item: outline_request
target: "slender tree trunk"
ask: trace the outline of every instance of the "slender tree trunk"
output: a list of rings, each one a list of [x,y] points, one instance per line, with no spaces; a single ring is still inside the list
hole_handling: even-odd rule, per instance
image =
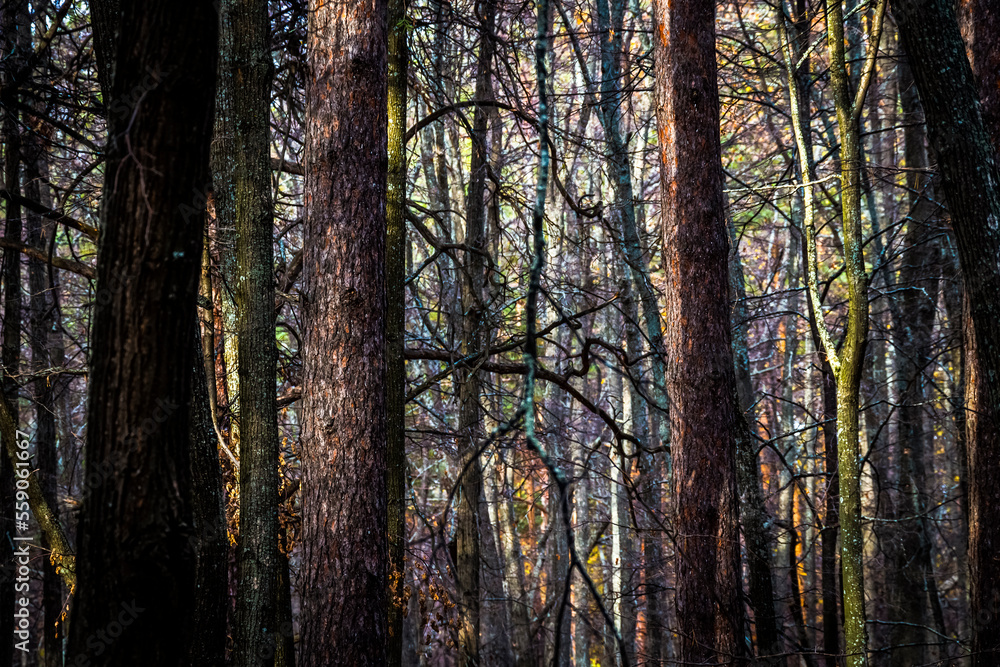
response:
[[[238,377],[239,397],[230,394],[231,407],[238,398],[240,519],[237,559],[238,575],[233,660],[238,667],[273,666],[276,647],[278,563],[278,435],[274,377],[277,372],[277,350],[275,338],[273,247],[270,154],[270,84],[273,70],[269,44],[270,25],[266,0],[223,0],[221,5],[218,110],[215,126],[215,188],[219,228],[232,226],[235,249],[223,248],[224,256],[236,259],[229,271],[224,271],[235,309],[235,332],[227,341],[236,343],[235,368],[231,364],[233,355],[227,355],[227,375]]]
[[[496,466],[495,474],[500,500],[497,513],[500,524],[500,542],[504,569],[503,573],[505,593],[511,601],[510,605],[512,626],[511,636],[515,667],[527,667],[535,663],[533,659],[535,652],[531,644],[529,612],[525,590],[525,580],[523,556],[517,531],[517,521],[512,497],[514,490],[513,470],[505,461]]]
[[[893,0],[893,8],[899,34],[919,91],[932,151],[936,155],[956,240],[969,302],[975,360],[968,369],[970,380],[981,385],[972,390],[976,412],[969,412],[969,513],[970,617],[973,621],[973,665],[994,665],[1000,658],[1000,563],[996,556],[1000,540],[1000,478],[993,463],[1000,457],[1000,441],[995,430],[1000,418],[1000,329],[996,325],[1000,318],[1000,177],[995,149],[983,117],[975,80],[961,38],[953,4],[947,0]],[[981,70],[981,80],[996,82],[996,71]],[[987,103],[997,97],[987,84]]]
[[[386,395],[385,391],[387,132],[387,0],[321,2],[310,0],[306,105],[303,327],[302,563],[301,666],[316,667],[332,664],[381,665],[387,661],[388,623],[388,547]]]
[[[407,464],[405,445],[405,398],[406,372],[403,354],[405,334],[405,297],[404,280],[406,265],[406,191],[407,169],[405,133],[406,129],[408,52],[406,22],[406,0],[388,0],[388,147],[386,263],[386,395],[388,525],[389,535],[389,605],[387,658],[389,667],[400,667],[402,659],[403,637],[403,613],[406,603],[403,588],[405,569],[404,556],[407,536],[405,519]]]
[[[241,439],[238,315],[237,296],[238,285],[237,228],[239,213],[248,209],[241,200],[244,192],[252,193],[255,183],[246,157],[248,153],[242,142],[244,133],[239,122],[251,119],[254,114],[245,106],[256,104],[250,97],[243,97],[243,75],[238,71],[242,65],[236,58],[239,11],[234,0],[218,0],[220,15],[219,56],[215,108],[215,123],[211,154],[214,209],[214,241],[218,267],[216,297],[220,328],[216,343],[221,350],[217,379],[226,400],[218,401],[217,419],[227,438],[229,447],[237,458],[241,455],[240,447]],[[239,565],[239,527],[237,523],[234,550],[237,572]],[[235,485],[234,508],[238,513],[241,497],[238,478]],[[249,84],[253,86],[257,67],[249,62]],[[238,606],[233,608],[235,628],[238,624]],[[243,11],[244,22],[251,23],[251,13]],[[244,37],[239,36],[239,41],[249,44]],[[238,573],[234,580],[238,592]]]
[[[894,579],[890,585],[889,620],[897,623],[890,630],[891,665],[901,667],[928,662],[927,644],[935,638],[924,629],[932,622],[931,611],[934,607],[928,584],[934,582],[930,537],[925,516],[927,506],[925,463],[927,443],[924,425],[925,376],[932,362],[932,335],[938,295],[936,266],[939,262],[938,230],[934,228],[932,215],[937,207],[930,181],[923,173],[928,165],[915,88],[908,67],[904,61],[897,66],[900,78],[901,108],[909,123],[904,132],[904,159],[906,165],[910,223],[903,242],[907,253],[900,269],[899,282],[904,290],[899,310],[901,321],[894,322],[900,361],[898,373],[901,383],[898,462],[899,470],[898,498],[893,504],[896,533],[887,544]]]
[[[822,388],[824,451],[824,468],[827,479],[823,524],[820,531],[823,647],[826,667],[836,667],[839,644],[838,598],[836,581],[840,502],[838,467],[838,431],[832,423],[836,421],[837,409],[836,379],[821,334],[821,306],[811,294],[807,300],[811,334],[820,362]],[[799,180],[802,185],[803,208],[801,241],[804,282],[810,285],[811,259],[815,252],[815,227],[816,205],[811,182],[815,180],[815,166],[813,162],[808,87],[810,68],[808,54],[810,29],[804,1],[794,3],[791,20],[794,31],[794,40],[788,36],[783,16],[779,22],[789,93],[793,129],[796,145]]]
[[[868,664],[863,561],[864,552],[861,519],[861,497],[859,425],[860,388],[869,324],[867,278],[863,254],[860,202],[860,140],[859,119],[870,77],[880,36],[884,0],[877,9],[869,55],[858,67],[867,70],[853,86],[846,65],[843,10],[839,0],[826,0],[827,39],[831,62],[830,71],[840,144],[841,212],[848,309],[847,324],[839,347],[835,346],[823,318],[818,296],[818,265],[813,224],[807,224],[807,262],[805,268],[811,312],[827,357],[836,378],[837,399],[838,464],[840,499],[841,574],[847,663],[849,667],[864,667]]]
[[[664,222],[664,265],[667,276],[667,356],[671,361],[666,387],[671,409],[671,451],[674,470],[673,496],[677,531],[676,602],[680,660],[697,664],[742,664],[744,652],[735,464],[736,390],[731,344],[728,273],[728,247],[723,200],[718,95],[716,77],[714,3],[703,0],[658,1],[654,2],[657,106]]]
[[[456,569],[461,624],[459,630],[460,665],[480,665],[480,587],[481,545],[479,520],[482,491],[482,471],[478,448],[483,436],[480,400],[481,380],[476,371],[464,369],[457,373],[460,397],[458,469],[465,470],[456,493]],[[462,354],[471,354],[479,351],[489,336],[486,326],[485,292],[487,264],[483,253],[488,252],[485,191],[489,152],[487,144],[489,108],[477,106],[474,112],[471,136],[471,153],[466,211],[465,245],[471,250],[466,251],[462,285]],[[496,9],[496,0],[488,0],[483,8],[479,51],[477,61],[476,100],[492,100],[492,66]]]
[[[746,545],[749,576],[749,602],[754,614],[758,655],[764,658],[765,664],[777,665],[778,661],[765,658],[782,652],[777,629],[774,601],[772,565],[772,536],[768,526],[773,522],[767,512],[761,485],[756,443],[747,420],[753,417],[754,394],[751,380],[748,345],[748,317],[743,269],[738,247],[738,238],[731,220],[727,226],[731,246],[729,250],[729,276],[733,305],[731,318],[732,342],[739,414],[737,418],[737,485],[740,497],[740,526]]]
[[[192,345],[199,274],[216,65],[217,14],[207,0],[154,1],[124,6],[116,24],[122,39],[116,52],[127,56],[115,65],[110,100],[126,112],[110,114],[96,302],[93,320],[86,462],[89,471],[109,471],[83,501],[78,550],[79,579],[70,628],[68,662],[86,657],[106,664],[169,665],[187,664],[195,602],[196,552],[194,545],[189,403],[191,399]],[[115,622],[124,625],[117,640],[103,644],[99,659],[92,639]],[[143,84],[149,87],[138,105],[132,93]]]

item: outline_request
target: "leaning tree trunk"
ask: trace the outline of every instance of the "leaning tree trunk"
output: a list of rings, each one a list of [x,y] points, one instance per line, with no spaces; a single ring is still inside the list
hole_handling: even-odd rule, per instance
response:
[[[970,589],[970,617],[973,621],[973,664],[990,666],[1000,660],[1000,561],[995,557],[1000,544],[1000,480],[995,463],[1000,454],[1000,438],[996,438],[995,427],[1000,421],[1000,329],[995,325],[1000,319],[1000,181],[995,150],[983,118],[973,73],[965,52],[953,6],[949,0],[893,0],[893,7],[901,41],[907,54],[924,110],[931,149],[936,155],[957,244],[971,315],[971,333],[974,338],[975,363],[970,363],[968,376],[982,384],[972,397],[981,399],[969,420],[974,426],[968,442],[970,540],[969,549]],[[981,71],[982,78],[996,80],[996,72]],[[986,102],[997,99],[988,92]]]
[[[744,652],[735,459],[736,393],[729,317],[728,246],[723,199],[715,34],[715,4],[707,0],[658,0],[654,2],[657,116],[660,144],[664,263],[667,284],[666,355],[670,362],[667,384],[670,412],[674,502],[677,537],[676,600],[680,661],[697,664],[740,663]]]
[[[112,105],[123,105],[127,113],[110,115],[96,299],[93,318],[86,466],[90,471],[107,471],[83,501],[78,550],[78,584],[69,636],[68,663],[86,658],[107,664],[186,665],[195,597],[196,555],[194,545],[189,429],[194,328],[213,104],[218,26],[216,11],[208,0],[152,0],[126,4],[116,22],[121,41],[111,89]],[[95,657],[94,637],[116,622],[126,627],[115,641],[103,644],[100,658]],[[132,92],[152,77],[153,84],[137,101]]]
[[[332,664],[379,665],[386,663],[388,556],[385,358],[386,306],[385,277],[387,158],[387,0],[321,2],[310,0],[309,11],[305,160],[306,167],[303,269],[303,312],[302,557],[301,666],[316,667]]]
[[[275,328],[270,150],[269,146],[271,61],[269,42],[270,25],[266,0],[222,0],[220,22],[220,76],[217,97],[220,101],[215,127],[215,162],[226,166],[217,170],[214,188],[218,203],[217,211],[234,225],[236,282],[227,285],[234,293],[235,311],[237,368],[226,367],[229,375],[236,373],[239,381],[240,499],[237,592],[233,658],[239,667],[272,665],[276,651],[278,562],[279,440],[274,379],[278,370]]]

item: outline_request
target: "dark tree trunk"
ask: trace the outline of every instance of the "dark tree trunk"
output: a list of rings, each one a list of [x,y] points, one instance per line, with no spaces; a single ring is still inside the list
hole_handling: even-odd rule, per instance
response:
[[[707,0],[658,0],[654,3],[657,113],[660,147],[664,229],[663,252],[667,286],[666,355],[670,362],[667,379],[674,469],[673,487],[677,536],[676,601],[680,661],[698,664],[742,664],[744,651],[735,461],[736,393],[729,318],[728,245],[723,200],[718,96],[715,52],[714,3]]]
[[[273,70],[269,45],[270,27],[267,0],[222,0],[220,22],[220,66],[214,161],[219,166],[213,186],[218,202],[235,228],[235,280],[228,287],[234,291],[239,392],[240,520],[237,560],[238,577],[234,637],[234,663],[240,667],[273,665],[277,638],[279,443],[275,389],[277,366],[275,329],[270,149],[270,84]]]
[[[837,403],[835,381],[824,354],[820,351],[823,410],[823,417],[826,423],[823,428],[824,458],[824,473],[826,478],[825,503],[822,528],[820,532],[821,550],[821,575],[823,650],[827,667],[836,667],[840,649],[839,630],[840,626],[839,603],[837,545],[839,531],[839,477],[837,472],[838,446],[836,425]],[[816,349],[822,349],[815,337]]]
[[[208,380],[202,354],[201,336],[196,325],[193,346],[190,415],[191,465],[193,486],[192,505],[196,535],[196,594],[193,616],[193,631],[188,664],[192,667],[216,667],[224,663],[227,629],[225,612],[228,594],[227,557],[229,546],[224,505],[224,496],[217,438],[213,427]]]
[[[968,415],[975,427],[968,441],[970,537],[970,616],[973,620],[973,660],[975,665],[992,665],[1000,660],[1000,561],[995,557],[1000,546],[1000,478],[994,465],[1000,454],[1000,442],[994,428],[1000,416],[1000,333],[1000,249],[1000,175],[997,168],[996,153],[982,115],[975,80],[963,45],[953,5],[949,0],[894,0],[893,6],[900,37],[914,76],[926,119],[931,148],[937,157],[944,193],[950,213],[969,302],[975,361],[968,368],[976,412]],[[995,80],[996,73],[984,72],[984,76]]]
[[[94,43],[94,48],[98,69],[99,86],[102,93],[105,109],[110,110],[112,102],[111,95],[118,44],[120,7],[121,0],[88,0]]]
[[[385,380],[386,295],[385,291],[387,164],[387,0],[309,2],[309,31],[305,158],[306,170],[303,269],[303,305],[302,566],[301,665],[312,667],[334,664],[381,665],[386,662],[388,603],[387,449]]]
[[[892,576],[889,592],[889,620],[896,623],[890,628],[890,665],[901,667],[928,662],[928,642],[935,638],[926,631],[932,620],[932,609],[939,608],[931,555],[931,540],[925,515],[927,509],[925,459],[927,436],[924,425],[926,375],[932,362],[932,338],[938,294],[939,232],[932,216],[937,208],[930,180],[923,173],[927,166],[923,127],[913,81],[906,62],[897,65],[902,112],[908,124],[904,132],[904,160],[909,170],[907,176],[909,225],[904,239],[905,253],[899,275],[899,283],[903,291],[899,309],[900,319],[893,325],[898,353],[898,373],[901,383],[899,417],[898,476],[898,497],[891,503],[893,523],[885,546]],[[944,627],[934,627],[940,633],[944,634]]]
[[[194,544],[189,405],[194,354],[191,339],[194,328],[216,66],[217,14],[208,0],[152,0],[125,4],[116,22],[120,36],[112,85],[96,303],[93,319],[86,467],[100,478],[82,502],[78,550],[78,584],[69,636],[69,663],[86,655],[93,663],[153,666],[187,664],[195,599],[196,551]],[[113,622],[123,626],[114,642],[102,639]]]
[[[0,30],[5,57],[2,63],[3,82],[1,104],[3,117],[4,155],[4,181],[9,192],[16,195],[21,194],[21,143],[20,120],[16,109],[19,101],[18,84],[30,45],[28,3],[23,0],[3,0]],[[9,247],[3,251],[2,279],[3,287],[3,324],[0,357],[3,366],[2,391],[11,408],[16,425],[18,415],[18,386],[13,377],[18,374],[21,360],[20,340],[22,313],[21,290],[21,260],[19,251]],[[15,597],[12,541],[5,537],[0,544],[0,658],[0,667],[12,666],[14,627],[13,619]],[[14,536],[14,487],[13,466],[7,457],[0,457],[0,536]],[[14,199],[7,199],[4,241],[20,244],[22,240],[22,211]]]

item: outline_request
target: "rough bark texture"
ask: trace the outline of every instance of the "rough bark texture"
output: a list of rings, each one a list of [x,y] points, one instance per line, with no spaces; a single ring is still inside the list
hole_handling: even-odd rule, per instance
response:
[[[1000,44],[997,37],[1000,33],[1000,8],[994,0],[957,0],[957,5],[960,16],[962,31],[976,81],[984,124],[992,139],[994,150],[1000,151]]]
[[[967,291],[963,299],[961,320],[965,323],[963,356],[965,376],[965,404],[955,425],[961,426],[964,420],[966,453],[962,485],[967,499],[965,517],[968,537],[979,536],[993,528],[989,541],[992,546],[1000,543],[996,533],[996,490],[992,496],[973,494],[970,485],[983,480],[982,473],[989,473],[989,468],[977,470],[975,475],[968,475],[969,457],[974,449],[980,462],[995,460],[996,452],[1000,452],[1000,422],[995,411],[991,416],[985,407],[989,405],[989,389],[985,379],[985,371],[979,359],[975,328],[972,324],[970,296]],[[977,86],[985,128],[991,138],[995,159],[1000,160],[1000,42],[996,39],[1000,26],[1000,7],[988,0],[962,0],[959,4],[966,41]],[[971,541],[968,556],[970,575],[975,579],[983,580],[974,574],[974,567],[986,572],[985,576],[992,577],[992,590],[984,590],[980,584],[975,608],[970,609],[969,626],[975,630],[976,642],[982,648],[989,648],[989,635],[995,639],[1000,627],[997,617],[1000,609],[1000,594],[995,590],[1000,572],[992,547],[971,548]],[[992,553],[992,565],[976,564],[973,559],[977,556],[989,558]],[[997,646],[995,642],[993,655],[984,655],[982,665],[997,659]],[[972,526],[971,519],[976,516],[992,524]],[[997,481],[988,481],[987,493],[997,488]],[[971,503],[976,501],[981,504],[974,510]]]
[[[94,49],[97,62],[99,86],[102,93],[105,108],[110,108],[112,103],[111,94],[114,77],[114,68],[117,52],[119,30],[120,0],[89,0],[89,5],[94,41]]]
[[[389,624],[388,663],[390,667],[401,665],[403,644],[404,578],[405,568],[404,555],[407,538],[405,522],[407,462],[405,447],[405,396],[406,374],[403,352],[405,333],[405,297],[404,280],[406,264],[406,179],[407,175],[406,142],[407,75],[408,59],[405,0],[388,0],[388,152],[386,262],[387,319],[386,328],[386,392],[388,459],[387,470],[389,553]]]
[[[302,563],[301,664],[309,667],[333,664],[380,665],[386,663],[388,562],[386,457],[385,340],[386,310],[385,277],[387,146],[387,0],[309,2],[305,204],[303,270],[303,370],[304,390],[302,452]]]
[[[1000,189],[996,153],[983,118],[975,80],[962,41],[952,2],[945,0],[894,0],[893,8],[902,44],[909,58],[926,119],[930,145],[937,158],[942,184],[953,226],[969,304],[975,363],[969,363],[968,376],[974,387],[971,392],[977,412],[968,415],[974,426],[968,444],[969,484],[969,527],[970,613],[973,629],[973,662],[977,665],[992,665],[1000,660],[1000,535],[1000,476],[995,472],[1000,443],[989,423],[996,426],[1000,412],[1000,317]],[[996,80],[996,71],[981,70],[982,78]],[[985,100],[996,99],[990,93]]]
[[[96,302],[92,333],[93,348],[85,468],[98,479],[84,499],[79,534],[79,579],[69,638],[68,661],[152,666],[187,664],[196,576],[189,438],[192,355],[191,335],[194,328],[216,66],[217,14],[208,0],[154,1],[124,4],[117,20],[121,40],[117,46],[110,108],[123,107],[125,112],[110,114]],[[99,635],[114,622],[125,626],[114,642],[103,642]],[[132,95],[140,85],[148,88],[138,101]]]
[[[656,0],[655,7],[656,88],[664,223],[664,264],[667,286],[666,353],[671,362],[666,385],[670,406],[677,540],[676,603],[680,661],[697,664],[742,663],[743,627],[738,538],[735,464],[736,392],[729,321],[728,246],[723,204],[718,92],[716,81],[714,3],[706,0]]]
[[[239,383],[240,506],[234,661],[240,667],[273,665],[276,648],[278,561],[278,434],[274,376],[278,373],[275,334],[272,203],[269,135],[272,64],[269,43],[270,27],[266,0],[224,0],[221,5],[218,105],[213,160],[217,166],[214,184],[218,212],[235,226],[235,279],[229,286],[235,297],[237,369],[227,368],[229,375],[236,371]]]

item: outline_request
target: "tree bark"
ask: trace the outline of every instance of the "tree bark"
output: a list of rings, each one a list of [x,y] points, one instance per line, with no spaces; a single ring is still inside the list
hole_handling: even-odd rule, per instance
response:
[[[936,155],[955,236],[969,302],[975,361],[967,368],[976,412],[969,412],[970,429],[968,443],[970,614],[973,624],[973,665],[991,665],[1000,660],[1000,561],[995,557],[1000,544],[1000,478],[993,463],[1000,455],[1000,442],[995,429],[1000,419],[1000,329],[995,325],[1000,319],[1000,187],[996,151],[983,118],[976,82],[961,39],[953,4],[945,0],[894,0],[893,7],[899,34],[920,94],[932,151]],[[997,74],[985,69],[980,76],[995,83]],[[995,89],[984,98],[988,102],[995,99]]]
[[[207,0],[155,1],[125,4],[116,23],[120,36],[111,91],[112,108],[121,107],[126,113],[110,115],[96,301],[93,320],[86,468],[101,477],[84,498],[79,533],[79,580],[70,629],[68,661],[87,659],[108,664],[174,665],[187,663],[195,596],[196,557],[193,523],[189,403],[191,399],[192,345],[199,272],[216,66],[217,14]],[[124,625],[121,635],[111,643],[99,639],[112,622]],[[140,86],[148,88],[138,100],[132,95]]]
[[[303,268],[303,311],[302,560],[301,665],[314,667],[332,664],[384,665],[388,638],[388,561],[386,393],[386,306],[387,86],[387,1],[379,0],[324,2],[313,0],[309,4],[308,72],[306,99],[306,167]]]
[[[386,334],[386,390],[388,459],[387,464],[388,521],[389,525],[389,641],[387,649],[389,667],[400,667],[402,659],[405,566],[404,556],[407,537],[405,516],[406,498],[407,462],[405,447],[405,398],[406,372],[403,351],[405,339],[406,203],[407,168],[405,135],[406,129],[408,52],[406,22],[406,0],[388,0],[388,148],[386,266],[387,317]]]
[[[227,287],[234,292],[235,324],[236,369],[227,362],[227,375],[237,374],[239,385],[239,540],[237,554],[238,575],[233,660],[238,667],[273,666],[277,637],[279,439],[274,381],[277,371],[277,350],[275,336],[273,236],[270,153],[270,103],[272,64],[269,44],[270,24],[266,0],[223,0],[221,5],[218,110],[215,126],[214,184],[220,228],[232,224],[236,249],[224,248],[220,251],[234,259]]]
[[[677,534],[676,603],[680,661],[698,664],[742,664],[744,655],[735,458],[736,394],[729,315],[728,248],[723,199],[713,1],[699,0],[658,1],[654,2],[657,118],[660,143],[662,209],[664,217],[664,264],[667,281],[666,356],[671,360],[666,386],[670,405],[671,449],[674,468],[673,493]]]

